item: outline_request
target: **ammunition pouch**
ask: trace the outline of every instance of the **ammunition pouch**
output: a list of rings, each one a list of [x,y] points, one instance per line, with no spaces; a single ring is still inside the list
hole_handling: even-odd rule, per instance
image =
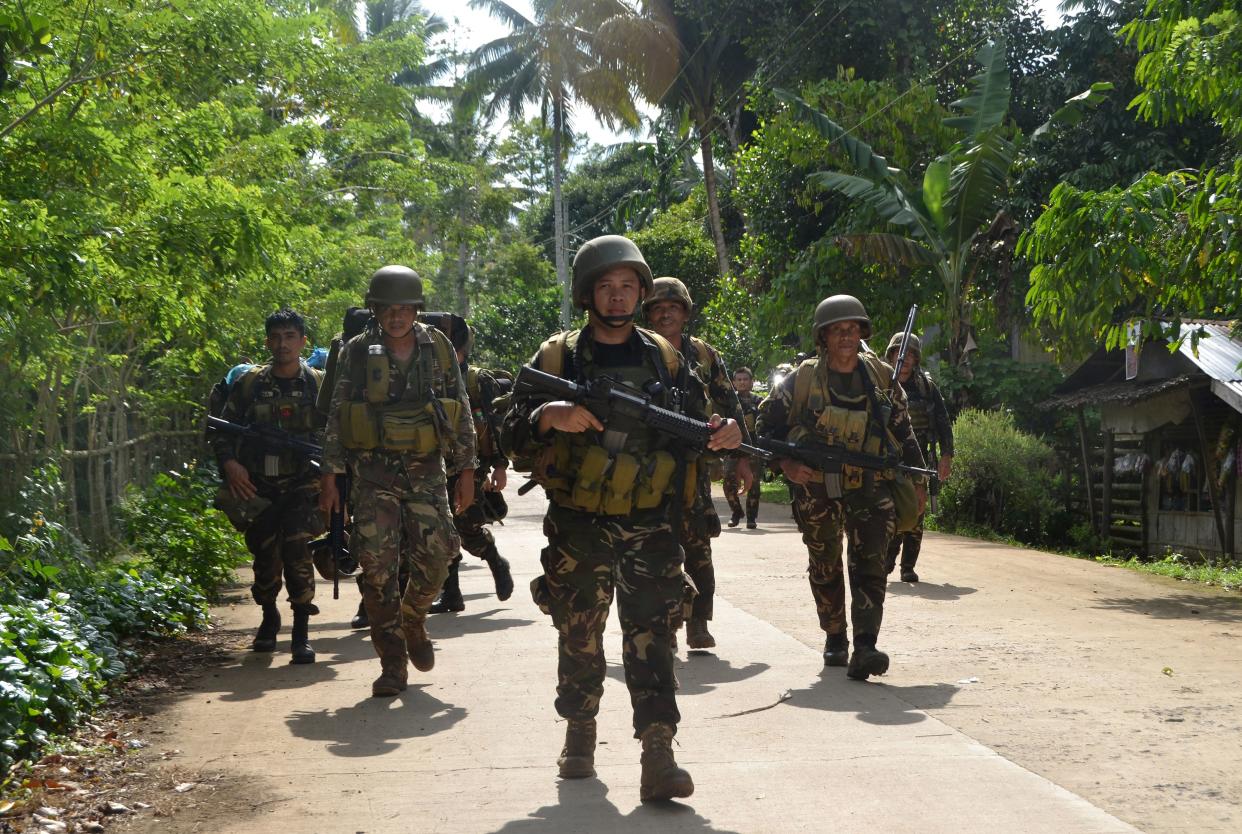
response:
[[[587,446],[573,445],[562,439],[544,450],[535,469],[536,478],[550,493],[556,503],[579,511],[607,515],[626,515],[634,509],[651,509],[659,506],[668,490],[676,465],[672,455],[662,450],[640,457],[624,452],[611,457],[602,446],[592,445]]]
[[[661,450],[653,453],[648,457],[640,475],[639,482],[634,493],[634,505],[636,509],[654,509],[660,505],[676,470],[676,461],[669,452]]]
[[[258,495],[246,500],[236,498],[225,484],[220,487],[213,502],[213,506],[222,512],[237,531],[244,533],[262,513],[272,506],[272,502],[268,499]]]
[[[454,399],[433,400],[422,407],[402,402],[389,405],[378,405],[368,402],[348,402],[343,405],[341,413],[341,441],[344,448],[363,450],[378,449],[424,455],[440,450],[455,439],[454,427],[461,412],[461,403]]]
[[[895,510],[896,534],[911,532],[917,528],[919,519],[917,489],[912,479],[904,473],[898,472],[894,478],[889,482]]]

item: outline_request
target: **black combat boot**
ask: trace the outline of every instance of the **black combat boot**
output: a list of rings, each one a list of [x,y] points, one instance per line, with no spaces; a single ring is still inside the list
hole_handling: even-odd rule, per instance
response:
[[[276,641],[281,625],[281,616],[275,603],[266,603],[262,605],[263,613],[263,618],[252,643],[252,651],[259,652],[274,652],[276,645]]]
[[[757,522],[755,518],[748,518],[746,524],[746,529],[752,530],[757,528]]]
[[[671,724],[653,723],[640,732],[642,742],[640,797],[642,801],[690,797],[693,793],[694,785],[690,774],[678,766],[673,756],[672,741],[675,731]]]
[[[514,582],[511,575],[509,562],[500,555],[493,546],[483,558],[492,573],[497,597],[501,601],[505,601],[510,598],[514,590]]]
[[[442,588],[439,596],[429,609],[429,614],[457,613],[464,610],[464,600],[460,590],[459,581],[459,567],[460,561],[454,561],[449,568],[449,573]]]
[[[728,523],[728,527],[732,528],[737,527],[743,516],[742,512],[734,511],[729,522]]]
[[[309,643],[309,618],[312,610],[300,608],[294,610],[294,620],[292,628],[291,645],[291,664],[306,664],[313,663],[316,658],[315,652]]]
[[[847,634],[843,632],[836,634],[828,634],[823,652],[824,665],[828,667],[843,667],[847,665],[849,644]]]
[[[909,583],[916,583],[920,580],[912,565],[908,567],[903,565],[901,571],[901,581]]]
[[[560,777],[566,779],[590,778],[596,775],[594,767],[594,753],[596,745],[597,731],[595,719],[579,720],[570,719],[567,726],[565,743],[557,762]]]
[[[877,635],[867,635],[857,634],[855,638],[855,646],[854,651],[850,657],[846,674],[849,678],[864,681],[871,675],[883,675],[889,668],[889,656],[876,648]]]
[[[360,599],[358,610],[351,620],[350,625],[352,629],[366,629],[370,627],[369,618],[365,606],[365,601]],[[361,574],[359,574],[356,581],[361,595],[363,583],[363,578]]]

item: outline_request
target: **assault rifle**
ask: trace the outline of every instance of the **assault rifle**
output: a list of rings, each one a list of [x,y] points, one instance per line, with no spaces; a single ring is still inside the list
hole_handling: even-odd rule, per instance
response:
[[[276,427],[259,424],[253,425],[236,424],[214,416],[207,416],[207,431],[215,431],[236,436],[255,443],[265,450],[289,450],[306,458],[317,471],[323,450],[320,445],[310,441],[304,440]]]
[[[938,487],[938,478],[936,470],[910,466],[895,457],[847,450],[843,447],[813,440],[797,443],[760,437],[756,442],[769,459],[789,458],[825,474],[837,476],[837,484],[843,467],[847,465],[875,471],[892,470],[912,475],[921,475],[928,478],[929,483]],[[840,491],[829,488],[830,493],[835,491],[839,494],[828,494],[830,498],[840,498]]]
[[[331,512],[329,520],[329,529],[328,540],[333,562],[333,599],[339,599],[339,579],[341,575],[352,576],[358,569],[357,561],[351,555],[347,547],[345,529],[351,482],[350,474],[337,474],[336,479],[339,496],[339,508]]]
[[[584,405],[607,426],[610,416],[619,415],[638,421],[653,430],[676,439],[696,451],[705,451],[714,430],[708,423],[655,405],[650,395],[636,390],[608,377],[600,377],[584,384],[579,384],[523,365],[515,379],[513,390],[516,396],[539,394]],[[619,452],[624,444],[625,435],[606,429],[602,444],[611,452]],[[758,447],[743,443],[730,453],[770,459],[770,455]],[[523,495],[533,487],[534,481],[528,481],[518,492]]]

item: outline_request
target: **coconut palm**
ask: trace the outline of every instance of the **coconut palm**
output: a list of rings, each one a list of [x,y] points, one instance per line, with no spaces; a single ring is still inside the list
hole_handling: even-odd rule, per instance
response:
[[[533,0],[533,15],[529,18],[503,0],[471,0],[470,7],[484,10],[509,25],[512,32],[476,49],[466,86],[486,101],[484,112],[490,117],[505,109],[510,119],[520,119],[527,104],[538,104],[543,120],[552,124],[553,164],[554,243],[557,275],[562,288],[562,325],[568,327],[573,312],[566,247],[566,221],[562,189],[566,151],[575,104],[585,105],[600,121],[613,128],[638,125],[638,117],[627,80],[607,57],[597,34],[605,19],[633,13],[621,0]]]

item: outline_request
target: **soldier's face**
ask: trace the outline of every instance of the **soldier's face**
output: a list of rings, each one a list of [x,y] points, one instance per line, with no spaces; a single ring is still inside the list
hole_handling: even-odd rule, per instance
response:
[[[898,369],[898,380],[901,384],[907,382],[911,376],[917,360],[913,354],[908,352],[904,360],[900,369]],[[888,359],[890,363],[895,362],[897,352],[895,351],[889,355]]]
[[[380,306],[373,311],[385,334],[399,339],[409,334],[417,317],[417,308],[412,305],[401,304]]]
[[[753,378],[748,374],[739,373],[734,375],[734,386],[739,393],[751,393],[753,386]]]
[[[848,363],[852,357],[856,357],[861,339],[861,327],[857,321],[845,321],[831,324],[822,331],[822,336],[826,350],[830,356]]]
[[[680,334],[684,328],[688,317],[686,309],[680,302],[673,300],[664,300],[652,304],[648,309],[648,318],[655,331],[666,338],[672,338]]]
[[[635,271],[628,267],[618,267],[609,271],[596,280],[593,291],[594,309],[607,317],[632,315],[640,300],[643,288],[641,280]]]
[[[288,364],[294,361],[299,357],[307,342],[307,337],[296,328],[292,327],[278,327],[269,331],[266,336],[265,343],[274,364]]]

